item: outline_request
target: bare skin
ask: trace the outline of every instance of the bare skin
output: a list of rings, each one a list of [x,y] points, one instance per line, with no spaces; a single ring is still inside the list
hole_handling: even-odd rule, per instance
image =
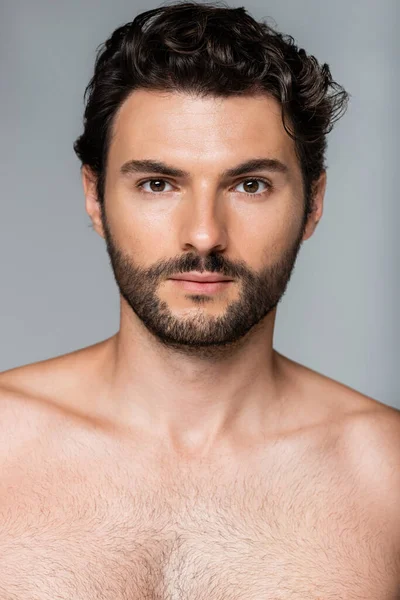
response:
[[[82,600],[182,599],[239,600],[337,599],[390,600],[400,599],[400,412],[298,364],[273,350],[274,307],[242,336],[227,345],[232,304],[240,300],[244,317],[253,315],[243,280],[258,288],[264,269],[279,264],[299,231],[302,212],[300,172],[292,143],[281,125],[278,105],[265,98],[200,99],[138,91],[125,102],[117,118],[107,166],[106,197],[107,220],[115,242],[129,264],[144,270],[137,284],[147,283],[152,265],[162,264],[153,291],[169,310],[169,320],[153,319],[160,337],[148,328],[132,308],[137,298],[126,284],[128,302],[121,294],[121,329],[107,340],[76,352],[4,372],[0,376],[0,458],[2,469],[0,504],[0,597],[5,600],[72,598]],[[212,250],[223,255],[228,266],[244,265],[242,272],[224,291],[201,300],[175,286],[168,278],[187,251],[204,260]],[[221,181],[219,173],[254,156],[276,157],[290,168],[287,173],[253,172],[248,175],[266,177],[274,183],[273,193],[252,198],[237,190],[241,179]],[[134,185],[145,178],[144,173],[120,177],[120,167],[131,159],[158,159],[191,173],[190,179],[168,178],[174,187],[163,193],[138,192]],[[87,210],[96,232],[106,237],[91,172],[82,171]],[[314,208],[301,240],[309,239],[321,217],[326,180],[325,173],[317,186]],[[175,335],[175,345],[160,342],[167,330]],[[130,282],[116,269],[121,286]],[[171,272],[162,261],[173,261]]]

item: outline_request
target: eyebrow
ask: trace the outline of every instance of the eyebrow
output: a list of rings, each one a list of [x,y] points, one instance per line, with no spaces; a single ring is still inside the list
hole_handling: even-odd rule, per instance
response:
[[[135,173],[155,173],[178,178],[190,178],[190,173],[167,164],[162,161],[147,159],[145,160],[130,160],[124,163],[120,169],[120,173],[124,176],[128,176]],[[289,170],[288,166],[279,160],[274,158],[253,158],[239,164],[222,172],[222,178],[231,178],[243,175],[250,172],[264,170],[277,173],[288,174]]]

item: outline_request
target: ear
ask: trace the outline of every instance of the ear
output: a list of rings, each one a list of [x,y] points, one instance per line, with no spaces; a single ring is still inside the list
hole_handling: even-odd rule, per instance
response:
[[[104,239],[105,237],[102,223],[100,202],[99,204],[98,200],[96,187],[97,177],[87,165],[83,165],[81,169],[81,175],[85,198],[86,202],[85,203],[86,210],[92,222],[94,230]]]
[[[314,183],[313,188],[312,208],[312,212],[309,214],[302,241],[304,241],[310,238],[314,232],[322,216],[323,212],[323,204],[326,187],[327,178],[326,171],[324,170],[318,180]]]

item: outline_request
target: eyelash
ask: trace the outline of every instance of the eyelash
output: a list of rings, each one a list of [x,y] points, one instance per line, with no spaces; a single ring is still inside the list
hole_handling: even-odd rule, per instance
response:
[[[265,184],[268,188],[263,192],[257,193],[241,192],[248,196],[261,196],[268,192],[272,190],[272,184],[266,180],[262,178],[256,177],[247,178],[235,184],[238,185],[251,181],[260,181]],[[138,183],[135,187],[138,188],[141,193],[157,195],[160,195],[167,192],[148,192],[143,190],[142,186],[146,183],[154,181],[161,181],[174,185],[166,179],[162,178],[154,178],[152,179],[148,179]]]

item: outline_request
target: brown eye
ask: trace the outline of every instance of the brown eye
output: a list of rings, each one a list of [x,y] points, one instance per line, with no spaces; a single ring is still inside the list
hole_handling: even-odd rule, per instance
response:
[[[259,185],[257,181],[255,180],[249,180],[244,183],[244,188],[246,192],[254,192],[258,191]]]
[[[137,187],[141,190],[145,191],[147,193],[156,193],[165,192],[165,185],[172,185],[162,179],[151,179],[143,182],[139,184],[138,185]],[[144,188],[144,185],[146,185],[149,184],[150,186],[150,190]]]
[[[251,178],[253,179],[248,179],[244,181],[239,184],[244,186],[244,192],[249,195],[261,195],[267,190],[262,190],[259,192],[260,187],[260,183],[265,186],[268,191],[272,186],[266,181],[262,179],[256,178]]]
[[[164,191],[163,187],[164,187],[165,182],[162,181],[164,180],[151,180],[150,183],[150,189],[153,191]]]

